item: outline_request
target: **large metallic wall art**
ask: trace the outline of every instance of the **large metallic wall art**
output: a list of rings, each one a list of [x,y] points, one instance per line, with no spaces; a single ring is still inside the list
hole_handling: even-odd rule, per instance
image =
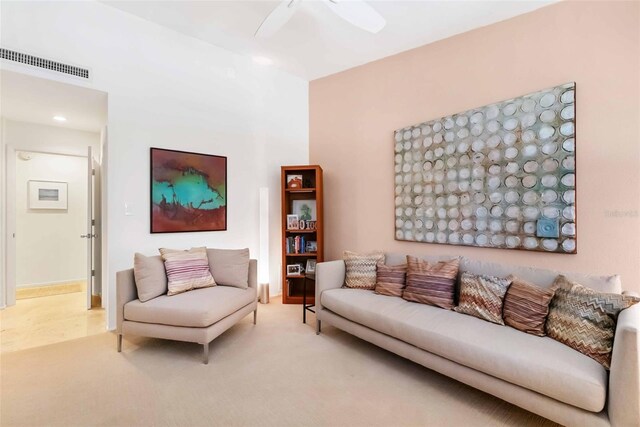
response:
[[[569,83],[517,98],[466,111],[395,131],[395,235],[397,240],[564,253],[577,253],[575,170],[575,83]]]

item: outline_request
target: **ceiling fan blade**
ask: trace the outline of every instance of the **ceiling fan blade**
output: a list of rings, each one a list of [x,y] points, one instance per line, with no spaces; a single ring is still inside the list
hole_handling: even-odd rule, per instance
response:
[[[263,21],[255,33],[254,37],[259,38],[264,38],[269,37],[279,30],[292,16],[300,0],[283,0]]]
[[[348,22],[362,29],[375,34],[382,30],[386,24],[386,20],[372,7],[362,0],[325,0],[325,2],[330,9],[339,16]]]

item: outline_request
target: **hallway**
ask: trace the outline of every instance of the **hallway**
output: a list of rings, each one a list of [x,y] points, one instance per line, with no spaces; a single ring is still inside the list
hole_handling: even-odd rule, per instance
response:
[[[86,311],[86,303],[85,284],[81,282],[75,282],[67,286],[67,290],[75,291],[53,295],[18,299],[16,305],[0,311],[0,353],[4,353],[33,348],[98,334],[105,331],[105,311],[101,307]],[[35,292],[24,288],[23,292]]]

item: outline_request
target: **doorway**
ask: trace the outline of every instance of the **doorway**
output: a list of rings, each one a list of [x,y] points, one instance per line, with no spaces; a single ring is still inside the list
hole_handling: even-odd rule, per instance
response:
[[[106,143],[107,95],[103,92],[3,70],[0,75],[3,167],[5,177],[3,234],[5,254],[3,297],[6,307],[0,313],[2,324],[0,341],[2,352],[16,351],[104,332],[106,328],[106,317],[102,299],[101,270],[103,248],[102,229],[102,199],[104,184],[101,179],[106,164],[102,161]]]

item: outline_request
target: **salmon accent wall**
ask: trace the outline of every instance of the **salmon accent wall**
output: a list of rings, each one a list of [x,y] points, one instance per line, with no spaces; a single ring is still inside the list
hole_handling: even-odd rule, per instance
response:
[[[596,274],[621,274],[624,289],[640,291],[640,2],[573,2],[565,1],[504,21],[310,82],[310,164],[321,164],[325,173],[325,247],[326,259],[340,259],[344,250],[367,251],[376,249],[417,255],[440,254],[462,255],[482,260]],[[570,81],[576,81],[577,220],[580,230],[577,255],[537,253],[513,250],[468,247],[395,241],[394,233],[394,130],[406,126],[522,95]]]

